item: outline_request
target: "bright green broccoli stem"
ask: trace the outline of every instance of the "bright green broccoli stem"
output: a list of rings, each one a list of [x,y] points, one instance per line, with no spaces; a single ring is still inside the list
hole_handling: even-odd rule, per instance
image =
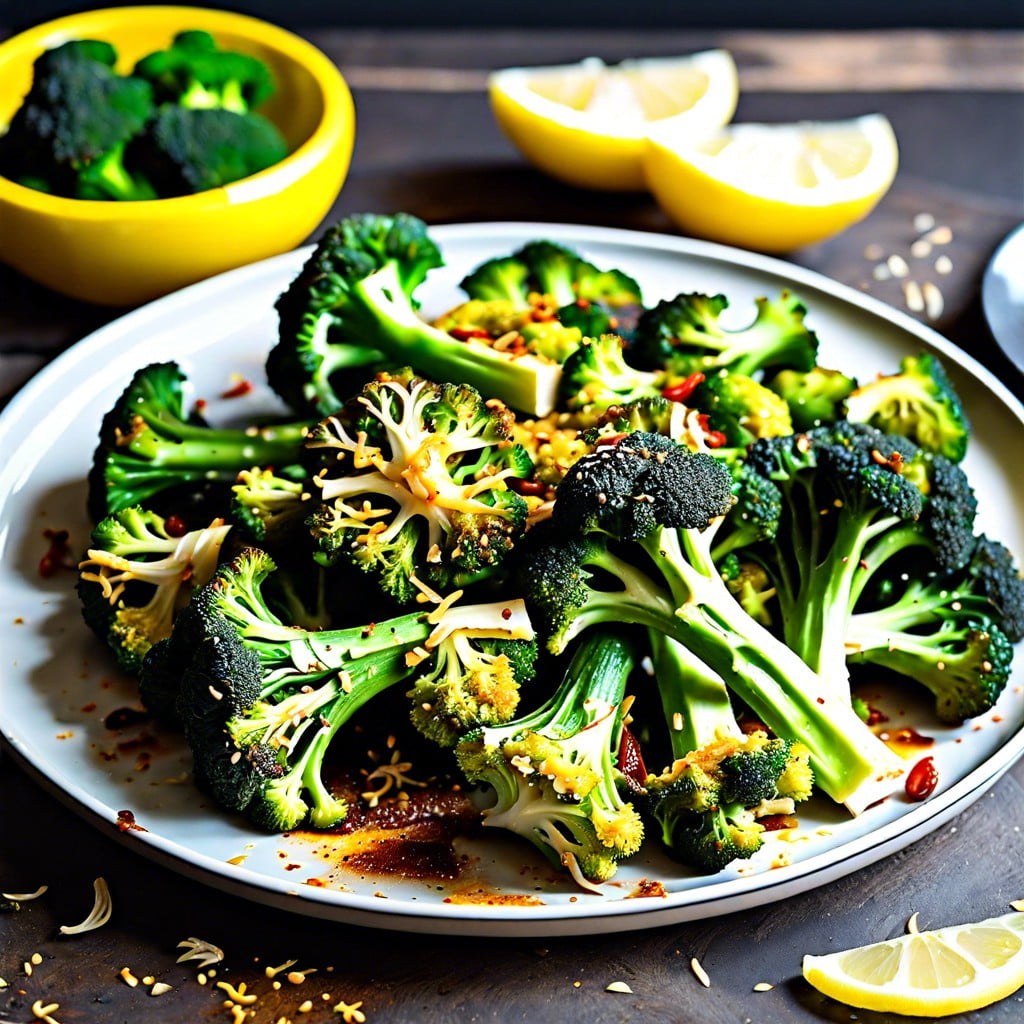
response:
[[[157,192],[145,178],[132,175],[124,165],[125,140],[102,154],[83,168],[79,174],[77,187],[79,198],[111,199],[121,201],[140,201],[158,199]]]
[[[668,725],[673,758],[678,759],[726,736],[740,738],[742,734],[738,726],[727,687],[722,678],[679,642],[656,630],[649,630],[649,635],[655,680],[661,699],[665,721]]]
[[[351,291],[361,299],[363,339],[392,358],[397,365],[410,365],[420,374],[439,382],[464,383],[476,388],[485,398],[498,398],[514,409],[536,416],[546,415],[554,409],[561,370],[560,365],[529,355],[513,357],[483,344],[460,341],[448,334],[423,322],[408,301],[396,301],[396,297],[405,296],[395,264],[387,264],[378,271],[354,283]]]
[[[857,594],[866,582],[867,568],[865,557],[874,539],[894,529],[901,520],[897,515],[879,515],[876,508],[859,513],[851,504],[841,509],[828,511],[837,518],[835,538],[830,547],[831,556],[822,561],[811,563],[798,595],[780,587],[778,594],[784,638],[788,646],[800,656],[812,670],[837,688],[849,694],[849,678],[845,646],[848,618]]]
[[[326,753],[338,731],[363,706],[385,690],[407,678],[410,672],[403,650],[384,649],[351,662],[343,675],[335,675],[314,690],[292,692],[276,703],[262,700],[228,724],[230,734],[241,750],[254,745],[284,751],[288,759],[285,773],[264,782],[246,812],[259,825],[273,831],[285,831],[307,819],[316,828],[326,828],[345,818],[347,803],[332,794],[323,780],[322,769]]]
[[[664,572],[676,601],[675,626],[663,630],[705,661],[777,736],[802,742],[809,750],[817,785],[837,802],[844,803],[855,815],[893,791],[893,779],[903,774],[905,764],[865,727],[851,706],[847,690],[810,671],[799,656],[746,613],[730,593],[715,568],[711,553],[716,525],[704,531],[658,529],[640,542]]]

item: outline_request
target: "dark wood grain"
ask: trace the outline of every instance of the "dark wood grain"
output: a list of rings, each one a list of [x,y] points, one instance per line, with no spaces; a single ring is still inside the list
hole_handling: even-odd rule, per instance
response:
[[[368,1022],[529,1021],[803,1024],[823,1021],[889,1023],[889,1018],[832,1004],[799,981],[801,957],[900,934],[914,910],[925,928],[1002,913],[1024,890],[1024,767],[1020,763],[964,813],[903,852],[818,890],[745,913],[649,931],[562,939],[485,940],[401,935],[322,922],[267,908],[197,885],[136,855],[117,835],[88,825],[46,792],[7,755],[0,758],[0,891],[51,886],[45,897],[0,920],[0,1021],[28,1022],[36,999],[61,1004],[53,1016],[63,1024],[230,1021],[215,981],[226,980],[260,993],[253,1022],[339,1021],[331,1006],[363,1000]],[[434,223],[485,220],[566,221],[656,231],[672,229],[646,195],[607,196],[568,189],[527,168],[491,122],[483,87],[485,69],[506,64],[677,52],[727,44],[740,60],[743,119],[826,118],[882,110],[894,121],[903,159],[895,187],[866,221],[828,242],[789,257],[903,309],[901,282],[874,278],[878,254],[903,253],[915,278],[940,283],[946,303],[934,326],[1023,394],[1024,377],[1003,358],[984,325],[978,293],[981,270],[1000,239],[1024,217],[1021,194],[1023,85],[1019,75],[1024,36],[1018,33],[815,36],[762,33],[493,33],[482,39],[465,33],[311,32],[309,36],[345,69],[350,67],[360,124],[352,173],[329,217],[361,210],[409,210]],[[0,399],[70,344],[120,313],[65,300],[0,268]],[[910,258],[914,216],[925,211],[952,229],[949,275],[936,274],[933,261]],[[108,926],[74,939],[58,937],[57,926],[81,919],[90,906],[92,880],[101,874],[109,881],[117,910]],[[216,978],[200,987],[193,967],[176,964],[177,942],[198,935],[222,946],[227,956]],[[318,971],[301,984],[273,989],[263,967],[293,958]],[[1024,1020],[1024,1004],[1016,996],[969,1018],[987,1024]],[[118,979],[122,967],[169,982],[174,990],[156,999]],[[697,956],[711,977],[711,988],[702,988],[688,965]],[[628,982],[632,995],[606,992],[612,981]],[[43,958],[28,977],[22,966],[37,951]],[[752,992],[759,980],[777,986],[767,993]]]

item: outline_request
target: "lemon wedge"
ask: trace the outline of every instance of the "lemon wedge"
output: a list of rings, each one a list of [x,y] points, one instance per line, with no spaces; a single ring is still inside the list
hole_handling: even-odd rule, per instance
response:
[[[819,991],[850,1006],[905,1015],[936,1017],[968,1012],[991,1004],[1017,991],[1024,983],[1024,913],[1014,913],[978,922],[912,934],[825,956],[804,956],[803,977]]]
[[[541,170],[569,184],[600,190],[640,190],[646,188],[643,167],[644,140],[652,125],[668,126],[682,134],[700,137],[728,122],[735,110],[738,94],[736,65],[726,50],[711,50],[686,56],[630,60],[611,66],[594,57],[572,65],[506,68],[489,75],[490,100],[497,123],[522,154]]]
[[[890,187],[898,166],[898,148],[893,130],[885,115],[873,114],[847,120],[788,124],[734,123],[698,140],[664,127],[651,132],[644,159],[647,184],[663,211],[684,232],[717,241],[770,252],[784,252],[828,238],[866,216]]]

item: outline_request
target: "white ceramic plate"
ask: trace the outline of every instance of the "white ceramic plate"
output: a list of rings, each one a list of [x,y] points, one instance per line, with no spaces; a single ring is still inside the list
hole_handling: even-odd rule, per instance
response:
[[[69,529],[76,550],[86,543],[85,479],[101,417],[136,369],[150,360],[179,359],[204,398],[222,392],[235,372],[259,382],[266,353],[275,340],[274,300],[297,272],[307,253],[298,251],[225,274],[143,307],[82,340],[31,381],[0,418],[0,631],[0,733],[18,759],[69,806],[153,860],[221,889],[308,915],[405,930],[488,935],[570,934],[642,928],[741,910],[820,886],[893,853],[941,825],[980,796],[1024,751],[1023,663],[994,713],[960,728],[937,727],[922,705],[909,699],[893,710],[892,728],[912,724],[933,738],[940,785],[923,804],[894,798],[854,820],[824,802],[806,806],[796,835],[771,838],[755,858],[713,877],[693,877],[649,847],[596,896],[553,874],[527,844],[501,838],[465,844],[466,874],[451,884],[331,871],[331,841],[265,836],[209,806],[186,781],[189,758],[178,738],[164,734],[145,742],[149,762],[140,761],[131,743],[146,725],[111,734],[103,725],[109,711],[138,702],[131,681],[119,676],[81,621],[69,574],[43,580],[37,570],[46,528]],[[966,465],[981,500],[980,527],[1024,554],[1024,519],[1010,511],[1024,507],[1024,480],[1018,472],[1024,410],[1005,388],[969,357],[911,318],[819,275],[772,259],[704,243],[649,234],[549,224],[476,224],[434,229],[449,265],[433,274],[423,289],[425,313],[439,312],[460,300],[457,283],[468,268],[533,238],[552,238],[577,248],[600,265],[618,266],[640,279],[648,301],[689,290],[726,293],[739,322],[753,316],[753,298],[791,286],[809,306],[808,323],[820,334],[822,362],[864,377],[894,370],[902,355],[932,348],[942,354],[973,418],[975,435]],[[642,879],[663,883],[665,896],[633,898]],[[127,809],[146,831],[118,832],[118,811]],[[261,386],[239,402],[266,409],[275,403]]]

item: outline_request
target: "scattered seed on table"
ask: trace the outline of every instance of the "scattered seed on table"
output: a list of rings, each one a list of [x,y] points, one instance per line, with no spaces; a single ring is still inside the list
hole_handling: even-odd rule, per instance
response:
[[[953,271],[953,265],[951,259],[945,254],[941,254],[935,259],[934,268],[937,273],[943,275],[947,275]]]
[[[921,238],[912,243],[910,250],[911,255],[915,258],[919,259],[923,259],[930,255],[932,251],[932,244],[927,239]]]
[[[691,968],[698,979],[704,987],[709,988],[711,983],[709,976],[697,958],[693,957],[690,963]]]
[[[925,309],[925,304],[920,285],[913,279],[903,282],[903,289],[905,304],[910,311],[916,313],[922,313]]]
[[[937,224],[935,218],[932,214],[925,212],[921,212],[913,217],[913,226],[915,231],[922,233],[929,231]]]
[[[884,256],[885,252],[884,247],[877,243],[870,243],[865,248],[863,252],[864,258],[872,262],[880,261]]]
[[[922,287],[922,293],[925,306],[925,311],[926,315],[929,320],[937,320],[942,314],[944,307],[944,300],[941,290],[933,283],[927,280]]]
[[[891,254],[886,261],[889,270],[893,276],[899,278],[906,277],[909,273],[909,267],[905,259],[898,254]]]

